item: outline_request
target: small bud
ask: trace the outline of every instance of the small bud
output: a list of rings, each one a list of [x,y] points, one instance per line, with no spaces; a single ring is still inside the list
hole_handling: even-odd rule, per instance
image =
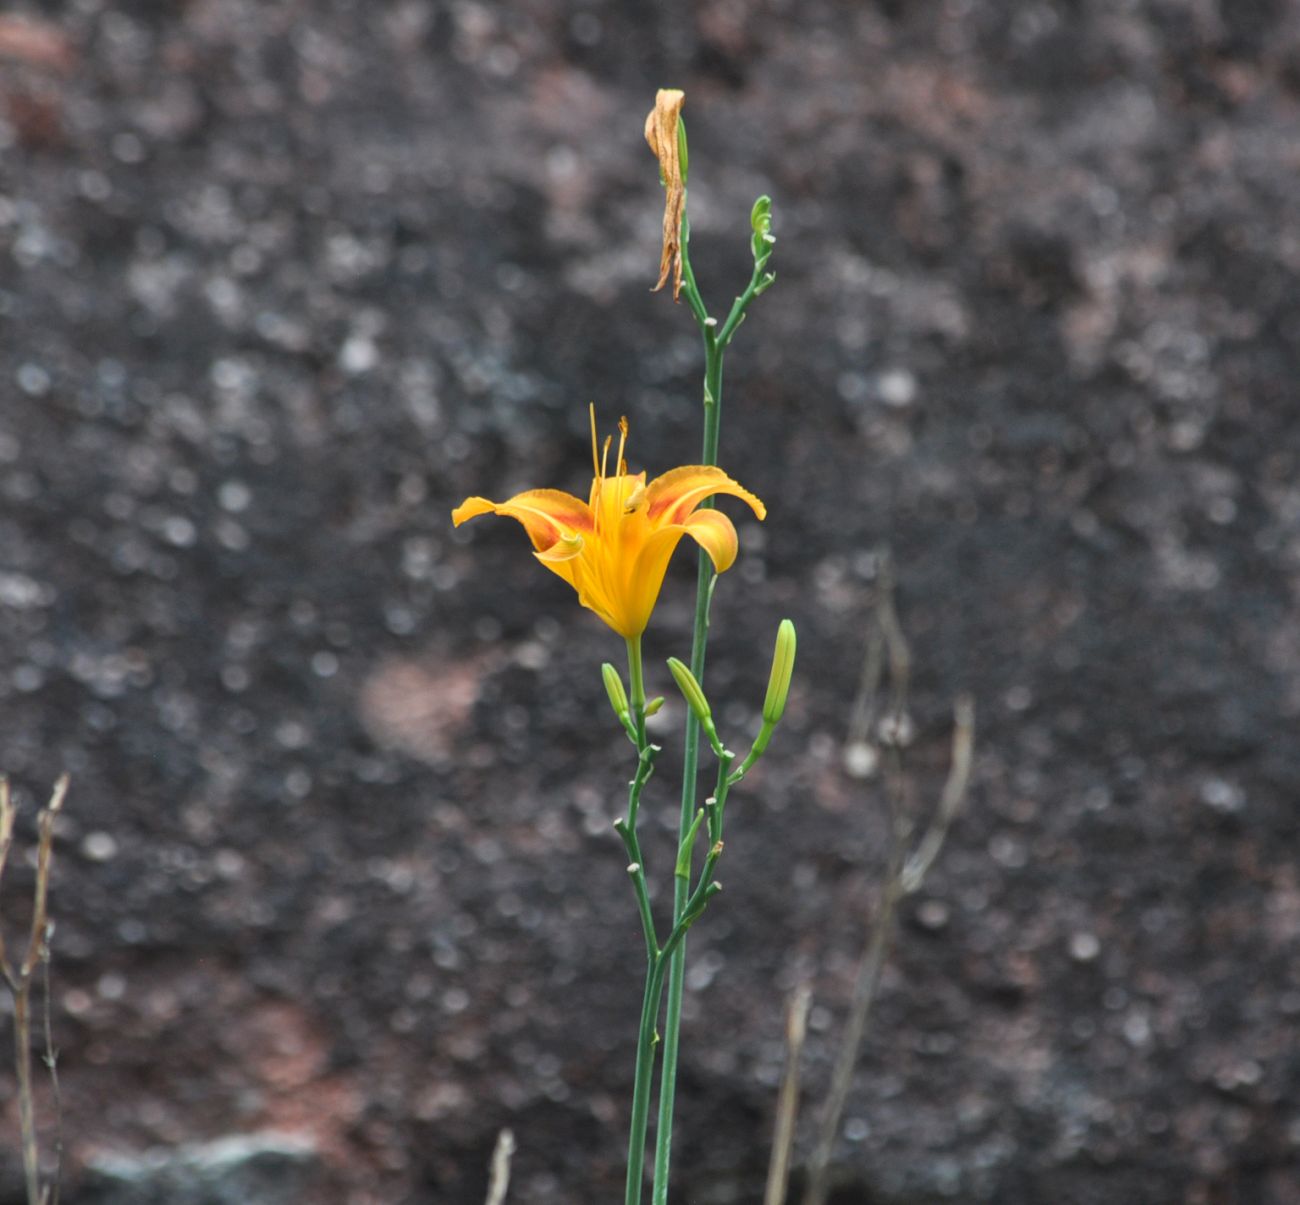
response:
[[[622,724],[626,724],[629,713],[629,702],[621,677],[615,667],[607,662],[602,664],[601,670],[605,688],[612,708]]]
[[[711,722],[711,708],[697,680],[689,668],[676,657],[668,659],[667,663],[673,678],[687,703],[701,723]]]
[[[677,658],[669,658],[667,664],[678,687],[691,710],[695,715],[713,750],[720,757],[723,753],[723,748],[712,718],[711,709],[706,697],[696,678],[687,666]]]
[[[648,701],[645,707],[645,716],[650,717],[658,713],[662,707],[665,701],[663,696],[656,696]]]
[[[768,688],[763,708],[763,725],[770,727],[775,726],[782,717],[789,693],[796,652],[796,633],[792,621],[787,618],[780,623],[775,644]]]
[[[776,238],[771,233],[771,199],[767,196],[761,196],[755,201],[751,214],[751,226],[752,230],[751,247],[753,258],[762,265],[770,255]]]

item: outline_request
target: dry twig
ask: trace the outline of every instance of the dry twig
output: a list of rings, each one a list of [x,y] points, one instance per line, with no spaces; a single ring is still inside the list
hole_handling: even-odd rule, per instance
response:
[[[505,1128],[500,1131],[492,1157],[489,1184],[486,1205],[504,1205],[509,1184],[511,1159],[516,1148],[516,1144],[511,1129]]]
[[[886,553],[881,562],[873,629],[868,638],[860,688],[851,714],[846,750],[850,772],[864,778],[876,764],[876,752],[871,737],[875,729],[888,754],[886,793],[890,816],[889,856],[879,904],[869,931],[812,1154],[802,1205],[824,1205],[827,1196],[829,1166],[873,1004],[893,936],[897,906],[902,899],[918,890],[938,854],[967,793],[973,753],[974,704],[966,695],[956,700],[950,771],[937,808],[921,839],[909,850],[913,835],[913,815],[901,752],[908,739],[909,722],[906,713],[911,655],[894,607],[892,565]],[[889,700],[887,713],[877,722],[880,687],[886,656],[889,664]]]
[[[798,1099],[800,1062],[806,1033],[807,1017],[811,1001],[811,987],[805,981],[797,986],[790,999],[786,1017],[786,1060],[779,1094],[775,1128],[767,1182],[763,1205],[784,1205],[788,1186],[790,1161],[794,1138]]]
[[[45,1000],[44,1024],[46,1047],[45,1061],[54,1083],[57,1122],[60,1112],[55,1052],[50,1039],[48,972],[50,927],[47,909],[55,819],[63,804],[70,781],[66,773],[57,780],[49,801],[38,817],[37,865],[32,914],[26,949],[20,963],[11,962],[2,929],[0,933],[0,971],[13,997],[15,1056],[23,1168],[28,1205],[56,1205],[58,1197],[57,1170],[53,1183],[41,1188],[32,1076],[31,1021],[31,983],[38,964],[44,968]],[[12,842],[16,812],[7,778],[0,775],[0,881],[3,875]],[[62,1135],[56,1136],[56,1152],[61,1160]]]

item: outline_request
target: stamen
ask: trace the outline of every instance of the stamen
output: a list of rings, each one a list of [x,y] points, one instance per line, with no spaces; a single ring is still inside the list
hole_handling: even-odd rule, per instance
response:
[[[620,441],[617,459],[618,472],[621,476],[627,474],[627,466],[624,457],[624,451],[629,432],[629,426],[627,416],[622,416],[619,421]]]
[[[601,468],[598,455],[598,443],[594,402],[589,404],[592,444],[593,462],[594,474],[598,479],[601,475]]]
[[[603,448],[599,475],[603,481],[604,477],[605,479],[608,454],[612,443],[612,436],[607,436]]]

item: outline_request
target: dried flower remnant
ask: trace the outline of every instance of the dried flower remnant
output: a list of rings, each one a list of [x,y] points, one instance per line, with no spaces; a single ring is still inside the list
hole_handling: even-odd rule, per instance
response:
[[[682,271],[681,230],[685,205],[685,184],[687,169],[684,135],[680,127],[680,114],[685,100],[683,91],[673,89],[661,89],[657,92],[655,106],[646,119],[645,136],[651,150],[657,157],[666,194],[660,276],[654,290],[663,289],[671,270],[673,281],[673,298],[677,300],[681,289]]]
[[[516,518],[526,529],[538,560],[576,589],[581,603],[628,640],[639,637],[648,624],[673,552],[682,537],[689,534],[709,555],[717,572],[728,570],[738,555],[738,537],[732,521],[716,509],[698,509],[711,495],[726,494],[744,499],[761,521],[767,513],[762,502],[715,466],[682,466],[646,483],[646,473],[629,474],[624,454],[628,432],[627,419],[620,421],[620,443],[613,477],[606,473],[611,436],[600,453],[592,407],[592,449],[595,474],[588,503],[560,490],[546,489],[527,490],[499,504],[482,497],[470,497],[451,513],[455,526],[486,512]]]

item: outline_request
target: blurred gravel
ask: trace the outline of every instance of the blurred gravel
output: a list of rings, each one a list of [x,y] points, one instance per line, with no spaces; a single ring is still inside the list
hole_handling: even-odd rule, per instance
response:
[[[652,285],[662,202],[640,126],[658,85],[686,88],[695,265],[718,309],[747,278],[747,209],[759,191],[775,197],[778,285],[755,305],[729,363],[723,465],[770,505],[717,594],[709,683],[735,745],[755,722],[777,619],[800,624],[800,680],[769,762],[735,800],[721,898],[693,937],[678,1148],[679,1199],[705,1205],[758,1200],[780,1061],[783,994],[815,968],[807,1101],[819,1099],[884,851],[881,800],[842,771],[844,732],[881,545],[891,546],[916,663],[913,768],[927,798],[943,780],[952,696],[972,690],[981,716],[974,797],[923,894],[908,906],[845,1127],[841,1204],[941,1202],[1285,1205],[1300,1199],[1300,877],[1294,861],[1300,698],[1300,430],[1295,422],[1300,333],[1300,10],[1282,0],[795,2],[442,4],[412,0],[46,0],[0,14],[0,758],[28,807],[64,767],[74,775],[54,891],[56,1019],[67,1105],[70,1201],[88,1161],[259,1132],[299,1134],[318,1155],[309,1202],[481,1202],[497,1128],[518,1136],[514,1199],[536,1205],[617,1197],[642,954],[612,820],[628,766],[596,672],[617,641],[532,562],[513,524],[449,528],[460,498],[544,484],[585,489],[587,401],[632,419],[631,462],[655,471],[696,458],[700,362],[692,322]],[[693,571],[681,556],[649,637],[650,665],[687,647]],[[664,866],[673,796],[671,750],[651,803],[647,856]],[[0,1149],[0,1201],[21,1200],[15,1148]],[[17,901],[31,870],[18,859],[5,890]]]

